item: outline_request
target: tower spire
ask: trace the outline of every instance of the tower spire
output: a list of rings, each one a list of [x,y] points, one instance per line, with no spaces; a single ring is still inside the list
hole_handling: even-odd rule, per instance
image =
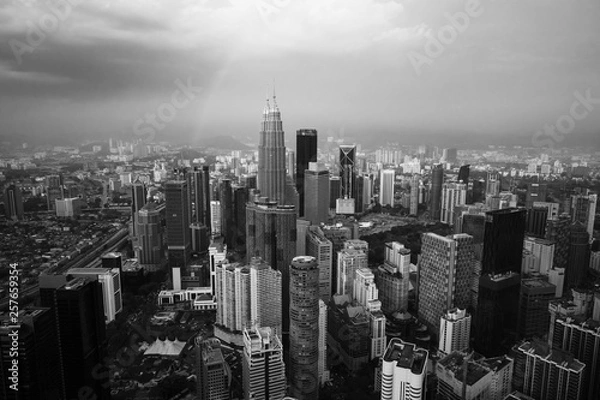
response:
[[[275,81],[273,78],[273,97],[274,109],[277,109],[278,107],[276,100],[275,82]]]

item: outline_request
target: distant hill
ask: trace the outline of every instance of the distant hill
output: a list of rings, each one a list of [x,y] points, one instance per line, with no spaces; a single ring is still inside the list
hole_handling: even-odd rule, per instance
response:
[[[244,144],[235,138],[231,136],[215,136],[213,137],[203,138],[198,140],[197,145],[203,147],[208,148],[212,148],[226,150],[247,150],[251,148]]]

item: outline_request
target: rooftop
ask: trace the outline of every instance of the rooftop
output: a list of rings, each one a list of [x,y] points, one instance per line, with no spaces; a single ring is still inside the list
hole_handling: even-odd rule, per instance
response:
[[[460,352],[453,352],[439,361],[439,363],[443,368],[452,372],[455,379],[462,382],[464,375],[464,365],[467,354]],[[468,386],[472,386],[491,372],[488,369],[471,360],[468,361],[467,369],[466,382]]]
[[[411,343],[405,342],[397,338],[393,338],[388,345],[383,357],[383,361],[391,362],[396,361],[396,365],[401,368],[410,369],[413,374],[423,374],[428,356],[428,352],[425,350],[417,347]]]

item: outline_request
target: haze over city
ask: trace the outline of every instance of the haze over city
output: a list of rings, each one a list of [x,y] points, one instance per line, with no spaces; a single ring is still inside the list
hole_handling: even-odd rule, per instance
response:
[[[136,121],[170,101],[178,80],[197,88],[195,95],[158,133],[156,140],[192,142],[211,136],[230,135],[248,143],[255,139],[259,121],[255,118],[274,83],[286,117],[284,129],[289,132],[308,126],[359,142],[366,133],[375,138],[437,141],[442,140],[484,144],[506,141],[527,146],[535,132],[568,113],[577,92],[600,99],[600,45],[598,41],[600,4],[593,1],[411,1],[261,1],[74,1],[70,3],[15,0],[0,4],[0,136],[75,142],[86,139],[115,137],[132,138]],[[597,143],[600,101],[596,99],[591,111],[569,131],[563,144],[580,145]],[[442,35],[441,51],[428,54],[425,43]],[[466,21],[457,16],[473,8]],[[448,32],[454,18],[458,28]]]

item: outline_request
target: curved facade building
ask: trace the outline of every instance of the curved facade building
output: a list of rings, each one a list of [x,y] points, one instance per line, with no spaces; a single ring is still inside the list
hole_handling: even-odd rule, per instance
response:
[[[413,400],[420,400],[424,399],[425,389],[426,366],[428,357],[428,352],[411,343],[405,342],[400,339],[395,338],[390,341],[384,354],[382,362],[381,379],[381,400],[394,400],[398,399]]]

